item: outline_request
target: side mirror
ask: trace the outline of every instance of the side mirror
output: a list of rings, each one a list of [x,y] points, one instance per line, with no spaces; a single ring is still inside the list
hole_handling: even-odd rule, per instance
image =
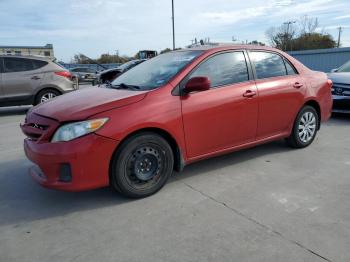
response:
[[[183,91],[186,93],[189,93],[199,91],[205,91],[210,89],[211,83],[208,77],[204,77],[200,76],[198,77],[194,77],[192,78],[187,82]]]
[[[334,68],[336,69],[332,69],[331,72],[333,73],[338,71],[338,68]]]

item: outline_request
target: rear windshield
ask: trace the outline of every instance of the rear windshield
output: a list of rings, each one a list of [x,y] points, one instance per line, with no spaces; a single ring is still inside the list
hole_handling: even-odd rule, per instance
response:
[[[197,57],[204,52],[200,50],[192,50],[190,51],[177,51],[171,52],[157,56],[151,59],[146,61],[131,69],[120,76],[112,82],[112,86],[129,85],[138,87],[139,90],[151,90],[166,84],[170,80],[187,65]]]

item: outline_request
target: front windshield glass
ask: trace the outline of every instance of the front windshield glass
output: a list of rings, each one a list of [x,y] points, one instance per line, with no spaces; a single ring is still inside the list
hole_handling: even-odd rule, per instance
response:
[[[348,61],[348,62],[341,66],[337,71],[338,72],[350,72],[350,61]]]
[[[112,82],[112,87],[117,86],[136,86],[140,90],[149,90],[154,89],[163,85],[167,83],[171,79],[182,69],[188,64],[195,58],[204,52],[200,50],[192,50],[190,51],[177,51],[171,52],[157,56],[138,65],[120,76]]]

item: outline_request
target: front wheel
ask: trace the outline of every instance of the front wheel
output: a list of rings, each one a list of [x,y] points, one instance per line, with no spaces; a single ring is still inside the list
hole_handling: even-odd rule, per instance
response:
[[[47,89],[40,91],[36,98],[34,102],[34,105],[40,104],[41,103],[46,102],[54,98],[55,97],[60,95],[61,94],[57,91],[52,89]]]
[[[317,133],[319,120],[319,116],[317,112],[313,107],[309,106],[304,106],[300,111],[297,116],[295,121],[291,135],[287,139],[288,144],[292,147],[297,148],[303,148],[309,146],[314,140]]]
[[[155,193],[163,187],[172,173],[174,163],[174,159],[172,149],[164,138],[154,133],[144,132],[129,138],[124,142],[117,151],[112,160],[110,176],[110,180],[112,187],[127,197],[140,198],[148,196]]]

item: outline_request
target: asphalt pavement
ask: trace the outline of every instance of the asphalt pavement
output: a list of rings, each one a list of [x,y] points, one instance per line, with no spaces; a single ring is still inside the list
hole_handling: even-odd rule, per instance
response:
[[[145,199],[130,200],[107,188],[78,193],[61,192],[42,188],[29,177],[27,170],[31,163],[25,158],[22,145],[24,137],[19,127],[28,107],[0,108],[0,262],[29,261],[60,261],[129,261],[155,262],[160,261],[233,261],[266,262],[281,261],[285,262],[312,261],[350,262],[350,116],[336,116],[322,126],[313,144],[305,149],[297,150],[286,147],[283,140],[196,163],[186,167],[182,173],[175,173],[168,184],[158,193]]]

